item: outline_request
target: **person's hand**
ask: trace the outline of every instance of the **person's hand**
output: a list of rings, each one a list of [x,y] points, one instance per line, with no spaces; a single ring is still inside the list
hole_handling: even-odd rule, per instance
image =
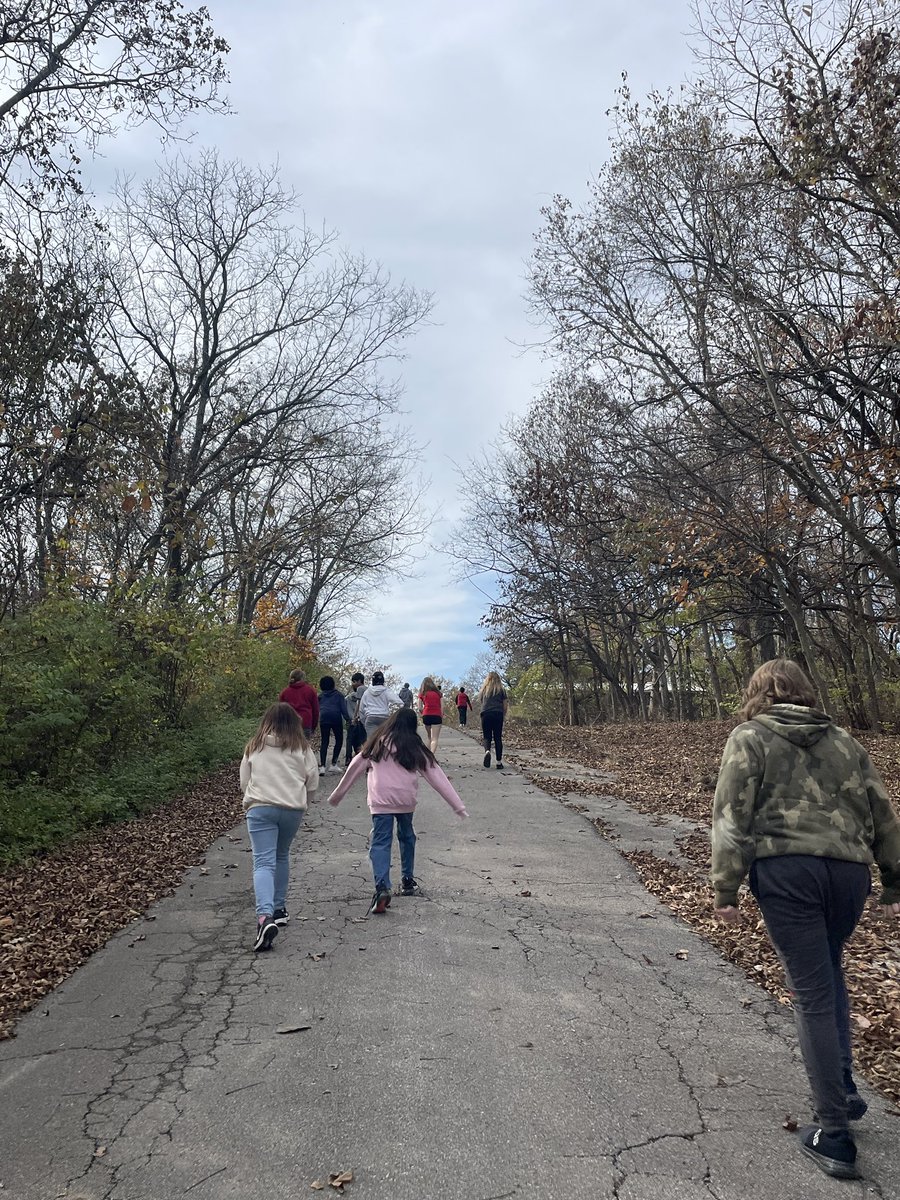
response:
[[[732,925],[740,924],[742,920],[741,914],[739,908],[735,906],[723,906],[725,907],[715,908],[714,913],[717,919],[725,924]]]
[[[895,903],[881,905],[883,915],[888,918],[892,917],[896,918],[900,917],[900,902],[893,902]]]

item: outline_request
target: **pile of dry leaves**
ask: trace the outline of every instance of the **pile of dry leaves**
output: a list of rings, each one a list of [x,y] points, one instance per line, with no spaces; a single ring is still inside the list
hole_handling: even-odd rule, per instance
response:
[[[592,782],[584,789],[616,796],[650,817],[673,813],[708,828],[719,757],[732,722],[611,725],[588,729],[516,727],[510,731],[510,744],[537,749],[552,745],[554,756],[612,774],[614,781],[601,784]],[[868,908],[846,953],[846,970],[857,1060],[867,1078],[895,1102],[900,1102],[900,923],[887,921],[873,902]],[[684,867],[644,851],[626,854],[648,889],[746,972],[785,1003],[788,998],[783,973],[765,935],[758,909],[750,895],[742,905],[747,922],[738,929],[722,926],[713,917],[707,876],[709,865],[708,837],[705,831],[681,839],[681,850],[693,867]],[[900,737],[867,735],[861,738],[883,776],[896,805],[900,799]],[[533,780],[542,788],[557,794],[574,790],[570,782],[540,778]]]
[[[0,1039],[11,1036],[13,1021],[71,973],[118,930],[142,913],[150,903],[172,892],[181,881],[186,868],[196,863],[209,844],[240,821],[241,806],[236,767],[231,765],[202,782],[189,793],[149,815],[91,833],[54,852],[25,863],[0,876],[0,1006]]]

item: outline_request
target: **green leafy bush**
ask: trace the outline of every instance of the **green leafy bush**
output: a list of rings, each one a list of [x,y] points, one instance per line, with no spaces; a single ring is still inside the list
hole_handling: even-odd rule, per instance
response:
[[[114,609],[60,595],[40,602],[26,614],[0,624],[0,857],[8,860],[55,844],[82,829],[126,818],[160,803],[213,768],[236,756],[263,708],[277,698],[291,667],[291,649],[283,639],[251,636],[205,611],[200,602],[174,610],[136,600]]]
[[[0,783],[0,864],[9,863],[33,853],[44,851],[90,828],[109,824],[156,809],[221,765],[238,757],[257,722],[255,718],[230,717],[186,731],[166,731],[160,735],[152,754],[137,754],[104,771],[86,772],[54,787],[31,779],[14,787]]]

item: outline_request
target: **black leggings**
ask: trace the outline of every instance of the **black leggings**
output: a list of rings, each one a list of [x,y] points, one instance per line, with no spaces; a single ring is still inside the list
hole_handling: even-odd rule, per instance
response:
[[[502,731],[503,731],[504,716],[502,712],[481,713],[481,723],[485,750],[490,752],[492,739],[493,740],[497,761],[502,761],[503,753]]]
[[[321,720],[320,725],[321,741],[320,756],[321,766],[327,765],[327,755],[330,735],[333,734],[335,743],[333,753],[332,763],[337,764],[343,744],[344,737],[342,721],[334,723]]]
[[[458,706],[459,726],[466,726],[467,722],[467,706]]]

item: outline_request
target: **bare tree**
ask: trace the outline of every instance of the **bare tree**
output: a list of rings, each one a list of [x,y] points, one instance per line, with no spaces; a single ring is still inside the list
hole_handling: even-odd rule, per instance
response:
[[[78,190],[78,163],[83,149],[112,134],[119,126],[151,121],[170,131],[185,113],[202,108],[222,108],[218,96],[225,74],[226,41],[213,32],[206,7],[186,7],[176,0],[4,0],[0,12],[0,179],[7,184],[24,184],[33,197],[49,189],[59,192]]]
[[[222,496],[246,487],[254,471],[288,449],[294,460],[312,456],[326,443],[337,413],[372,420],[394,409],[394,393],[378,372],[428,311],[429,299],[391,281],[378,266],[338,248],[331,234],[286,225],[295,200],[279,185],[275,171],[251,170],[208,153],[197,164],[178,162],[165,167],[157,180],[138,189],[125,182],[119,192],[120,208],[111,221],[109,289],[112,310],[98,362],[112,363],[128,380],[143,404],[147,473],[137,490],[153,497],[132,561],[132,572],[163,570],[171,599],[178,599],[188,575],[209,553],[214,511]]]

